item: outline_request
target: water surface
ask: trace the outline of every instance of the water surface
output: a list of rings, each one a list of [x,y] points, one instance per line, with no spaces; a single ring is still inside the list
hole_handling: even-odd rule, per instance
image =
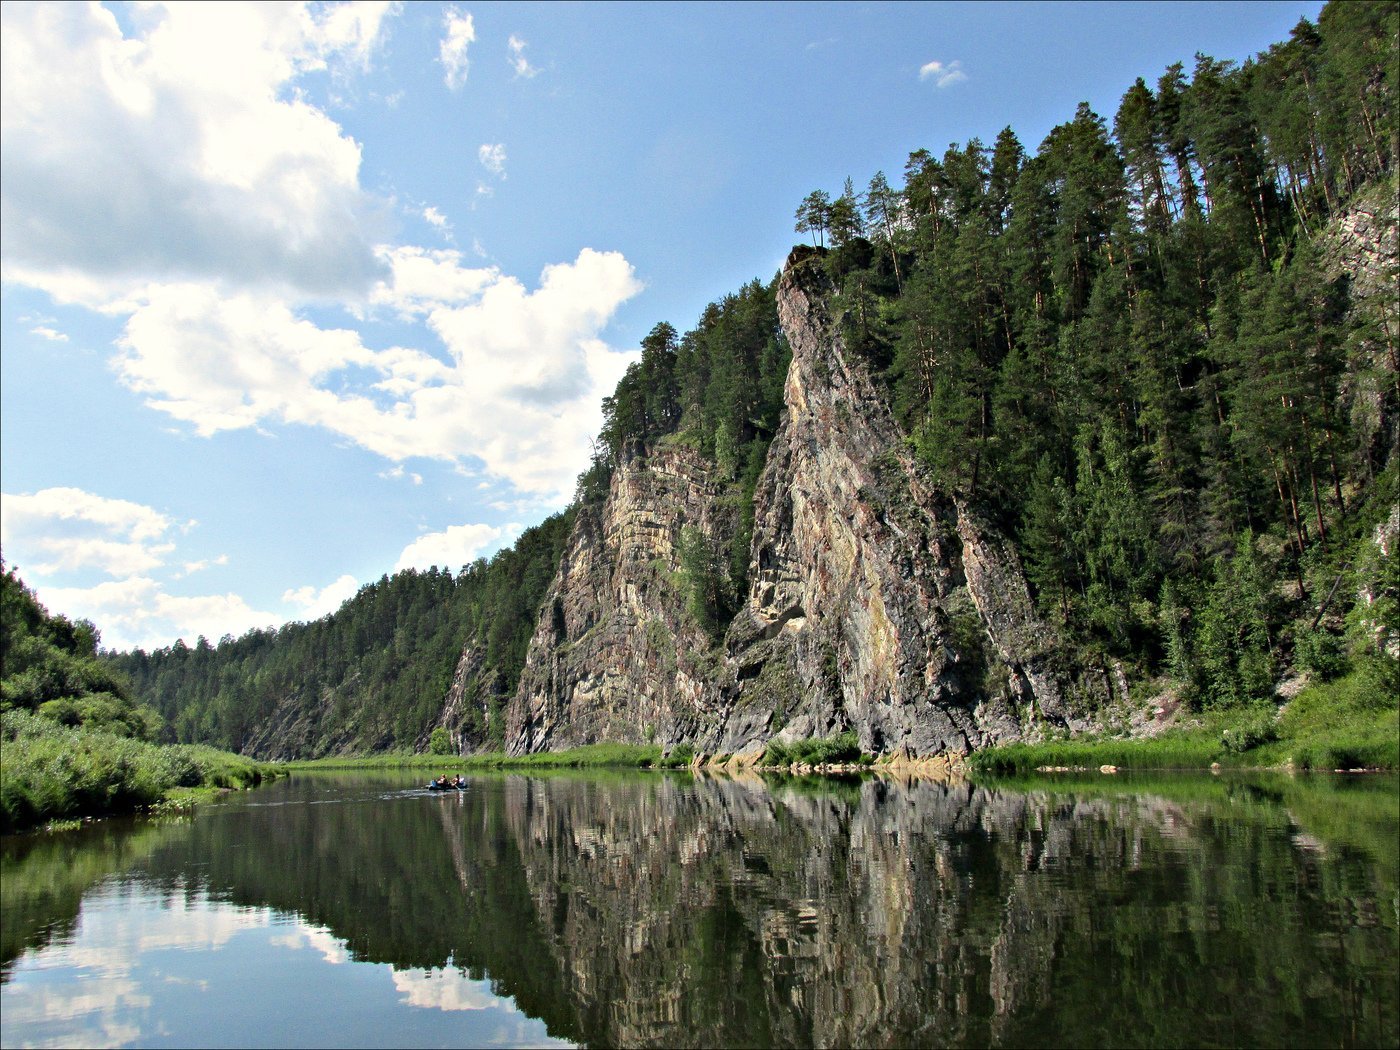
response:
[[[652,775],[481,776],[463,793],[427,794],[405,775],[304,775],[167,822],[109,821],[70,834],[9,837],[0,851],[0,1044],[23,1045],[258,1046],[638,1045],[851,1046],[1372,1046],[1397,1044],[1400,796],[1393,778],[1050,778],[977,787],[928,783],[728,780]]]

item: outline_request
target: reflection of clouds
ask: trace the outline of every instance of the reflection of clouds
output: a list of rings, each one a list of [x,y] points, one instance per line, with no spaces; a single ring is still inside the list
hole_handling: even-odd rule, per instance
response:
[[[225,1022],[284,1001],[294,981],[325,982],[323,988],[359,988],[354,1022],[328,1000],[305,1004],[305,1017],[329,1031],[349,1033],[351,1024],[368,1022],[392,1032],[412,1014],[424,1032],[442,1030],[448,1042],[466,1036],[466,1045],[559,1046],[540,1020],[522,1015],[511,998],[494,995],[489,981],[468,979],[464,970],[450,968],[395,970],[386,964],[354,964],[346,942],[328,928],[307,923],[298,914],[232,904],[180,886],[158,888],[136,879],[106,883],[85,898],[70,936],[20,955],[0,992],[0,1046],[45,1046],[200,1045]]]
[[[270,910],[211,905],[207,898],[188,899],[181,891],[160,895],[140,883],[115,883],[103,887],[84,902],[79,924],[68,940],[55,941],[42,951],[25,953],[15,970],[39,970],[45,976],[33,984],[13,979],[5,990],[4,1017],[6,1030],[27,1032],[24,1046],[126,1046],[141,1038],[140,1014],[152,1007],[152,998],[137,971],[143,954],[158,951],[217,950],[242,931],[270,926],[273,914]],[[191,983],[202,988],[208,984],[172,975],[165,983]]]
[[[144,1009],[150,1005],[150,997],[138,993],[138,983],[134,980],[104,981],[100,989],[93,989],[84,995],[59,998],[51,994],[44,984],[12,985],[6,989],[4,1012],[5,1027],[33,1034],[49,1028],[52,1034],[26,1035],[23,1045],[41,1048],[83,1046],[96,1048],[131,1045],[142,1035],[139,1026],[115,1014],[118,1009]],[[59,1032],[49,1027],[75,1016],[81,1016],[88,1024],[68,1025]]]
[[[394,986],[405,996],[400,1000],[414,1006],[432,1008],[447,1011],[480,1010],[498,1007],[509,1007],[509,1004],[492,993],[488,982],[471,979],[457,969],[409,969],[393,971]]]
[[[297,921],[285,934],[269,938],[270,945],[294,949],[310,948],[320,952],[325,962],[336,965],[349,961],[349,955],[344,942],[324,927],[313,927]]]

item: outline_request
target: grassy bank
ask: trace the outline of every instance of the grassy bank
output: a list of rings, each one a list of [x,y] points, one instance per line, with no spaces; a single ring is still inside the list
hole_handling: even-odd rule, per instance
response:
[[[0,719],[0,831],[7,833],[53,821],[134,811],[156,805],[172,795],[193,788],[245,788],[280,774],[280,768],[200,745],[159,745],[92,729],[65,726],[26,711],[11,710]]]
[[[532,768],[537,769],[564,768],[662,768],[683,763],[678,756],[684,751],[685,761],[689,760],[689,750],[677,749],[672,761],[664,757],[661,746],[645,745],[597,744],[556,752],[547,752],[513,757],[502,752],[490,752],[464,756],[396,753],[359,757],[332,757],[287,763],[290,770],[381,769],[414,768],[449,774],[474,769]]]
[[[984,773],[1027,773],[1043,767],[1098,767],[1105,764],[1134,769],[1203,769],[1217,763],[1225,767],[1264,768],[1291,766],[1304,769],[1400,768],[1400,707],[1382,682],[1360,671],[1339,680],[1309,686],[1283,709],[1263,705],[1208,711],[1195,718],[1193,726],[1149,739],[1080,738],[990,748],[970,755],[969,762],[973,770]]]

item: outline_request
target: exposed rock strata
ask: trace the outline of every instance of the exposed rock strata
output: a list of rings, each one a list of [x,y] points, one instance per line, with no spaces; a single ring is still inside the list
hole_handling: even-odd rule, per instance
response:
[[[1362,324],[1363,335],[1349,350],[1352,358],[1338,397],[1338,414],[1347,419],[1357,435],[1365,438],[1375,468],[1381,467],[1400,446],[1400,330],[1400,204],[1396,198],[1396,184],[1393,179],[1355,202],[1331,222],[1318,240],[1328,279],[1345,281],[1350,310]]]
[[[788,739],[856,730],[865,750],[923,755],[962,751],[1019,736],[1036,721],[1074,725],[1067,681],[1054,666],[1050,633],[1037,617],[1013,546],[973,511],[936,489],[914,461],[862,362],[845,345],[829,307],[831,288],[813,252],[797,250],[789,261],[778,291],[779,315],[793,352],[785,393],[786,411],[757,490],[749,593],[721,648],[713,645],[686,610],[678,547],[683,527],[717,540],[725,530],[718,483],[699,454],[679,446],[629,454],[616,469],[606,503],[581,513],[532,640],[519,690],[506,711],[506,743],[515,754],[601,741],[689,743],[706,752],[754,750],[775,734]]]
[[[679,578],[681,534],[688,525],[710,539],[721,525],[717,505],[719,490],[698,453],[683,447],[630,453],[615,471],[604,507],[582,509],[531,641],[519,689],[506,711],[506,744],[511,753],[553,750],[601,741],[674,744],[702,736],[716,706],[718,662],[703,631],[688,613]]]
[[[1048,630],[1037,618],[1012,546],[967,508],[935,489],[906,448],[902,435],[859,357],[847,348],[829,306],[831,289],[814,252],[798,250],[790,258],[778,292],[779,315],[793,352],[785,392],[786,413],[758,487],[750,595],[727,640],[739,681],[717,749],[741,751],[779,730],[782,738],[823,736],[854,727],[865,750],[919,754],[966,750],[1021,735],[1024,723],[1040,718],[1063,723],[1068,716],[1064,685],[1051,667]]]

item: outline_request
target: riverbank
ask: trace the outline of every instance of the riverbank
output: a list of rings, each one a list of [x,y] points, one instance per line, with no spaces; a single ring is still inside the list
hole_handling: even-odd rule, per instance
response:
[[[690,763],[689,749],[676,749],[670,757],[658,745],[596,744],[557,752],[545,752],[514,757],[503,752],[487,752],[468,755],[453,755],[393,753],[367,756],[334,756],[310,760],[297,760],[285,764],[290,771],[351,769],[357,770],[409,768],[451,774],[466,769],[547,768],[676,768]]]
[[[984,773],[1029,773],[1037,771],[1098,769],[1109,766],[1135,769],[1288,768],[1319,770],[1400,769],[1400,712],[1395,695],[1369,676],[1359,673],[1308,687],[1281,709],[1268,704],[1207,711],[1193,716],[1180,727],[1150,738],[1085,737],[1003,745],[979,751],[967,757],[971,770]]]
[[[191,789],[243,789],[285,774],[284,768],[200,745],[160,745],[97,730],[65,726],[26,711],[12,710],[0,717],[0,832],[11,833],[50,823],[140,811],[173,800],[179,803],[199,795]]]
[[[698,754],[686,744],[666,752],[658,745],[597,744],[562,751],[513,756],[497,751],[463,756],[397,753],[358,757],[338,756],[287,763],[289,770],[414,769],[435,774],[494,769],[631,769],[724,768],[738,764],[756,772],[847,775],[864,771],[885,771],[943,776],[966,773],[1025,774],[1048,770],[1098,770],[1103,767],[1144,770],[1207,770],[1215,766],[1242,769],[1400,769],[1400,709],[1381,683],[1359,673],[1308,687],[1282,709],[1267,704],[1203,711],[1152,738],[1082,737],[1003,745],[961,756],[870,755],[861,753],[854,733],[785,743],[770,741],[762,754],[742,756]]]

